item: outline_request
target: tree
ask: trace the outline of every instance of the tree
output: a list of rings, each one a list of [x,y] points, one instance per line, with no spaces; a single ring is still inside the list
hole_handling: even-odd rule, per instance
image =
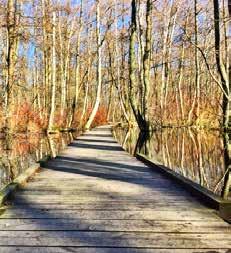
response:
[[[52,12],[52,75],[51,94],[51,101],[49,118],[48,127],[48,132],[51,132],[54,126],[54,122],[56,103],[56,12],[54,9]]]
[[[101,41],[100,19],[100,0],[96,0],[96,29],[97,47],[97,90],[96,94],[95,103],[91,113],[85,126],[85,129],[89,129],[95,117],[99,107],[101,98],[102,81],[101,70],[102,52],[101,53],[103,42],[104,41]]]
[[[223,92],[223,103],[222,107],[223,113],[223,127],[227,129],[230,125],[231,120],[230,101],[231,97],[230,96],[230,90],[231,86],[229,81],[229,77],[224,64],[221,54],[221,49],[220,20],[220,15],[219,0],[213,0],[214,8],[214,33],[215,53],[216,63],[219,76],[221,80],[221,85]],[[231,16],[231,13],[228,14]],[[228,70],[230,67],[229,65]],[[229,3],[230,5],[230,0]],[[230,63],[225,63],[228,64]]]
[[[196,0],[194,0],[194,33],[195,39],[194,46],[195,50],[194,54],[195,68],[195,94],[191,108],[188,115],[188,123],[190,126],[192,119],[192,114],[195,108],[196,105],[197,107],[197,116],[199,115],[200,101],[199,103],[200,97],[200,77],[199,60],[198,41],[198,23],[197,19],[198,13],[198,1]]]
[[[143,80],[145,81],[138,83],[136,76],[137,69],[136,54],[136,48],[135,50],[136,45],[137,27],[137,0],[132,0],[131,5],[131,27],[129,51],[129,77],[130,81],[129,86],[129,96],[132,109],[137,122],[140,129],[145,130],[149,130],[148,107],[148,100],[150,89],[150,68],[151,46],[152,22],[151,13],[152,15],[152,1],[146,0],[146,23],[145,44],[144,55],[141,56],[143,60]],[[137,102],[137,90],[139,93],[139,99]]]
[[[6,125],[7,131],[11,131],[12,125],[12,120],[14,109],[14,99],[15,93],[14,95],[15,87],[15,69],[18,51],[18,47],[19,37],[17,32],[19,20],[18,5],[17,0],[8,0],[7,7],[7,24],[8,40],[7,44],[8,48],[7,53],[7,72],[6,93],[5,105],[6,117]]]
[[[152,33],[152,0],[147,0],[146,5],[146,26],[145,45],[144,49],[143,66],[144,71],[143,72],[144,78],[143,76],[144,84],[144,92],[142,100],[143,106],[143,114],[144,120],[148,126],[149,122],[149,114],[148,110],[150,103],[149,104],[150,84],[150,77],[151,61]]]
[[[80,11],[79,24],[79,28],[77,34],[76,54],[76,58],[75,73],[75,92],[74,99],[72,107],[73,112],[72,112],[69,126],[71,126],[73,123],[78,102],[80,91],[80,45],[82,26],[83,20],[83,1],[81,0],[80,5]]]

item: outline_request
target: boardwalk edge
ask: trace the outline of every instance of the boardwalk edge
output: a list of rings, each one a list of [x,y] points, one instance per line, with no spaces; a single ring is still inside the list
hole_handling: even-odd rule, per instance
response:
[[[0,192],[0,206],[2,206],[9,196],[15,192],[18,188],[26,183],[30,177],[34,175],[38,170],[40,168],[40,164],[39,162],[32,165],[28,168],[21,174],[13,180],[14,181],[10,183],[5,186]]]
[[[231,223],[231,203],[220,203],[219,210],[219,216],[228,222]]]
[[[218,210],[218,213],[220,217],[230,223],[231,223],[231,201],[225,200],[198,184],[189,179],[188,179],[176,172],[160,164],[154,162],[148,159],[145,155],[138,153],[135,155],[137,159],[141,161],[152,169],[158,170],[161,173],[168,177],[177,182],[193,195],[208,206],[214,209]]]

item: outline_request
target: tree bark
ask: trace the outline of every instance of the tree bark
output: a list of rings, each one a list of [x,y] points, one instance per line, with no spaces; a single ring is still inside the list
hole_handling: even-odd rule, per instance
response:
[[[71,117],[70,124],[69,126],[73,125],[73,124],[75,117],[75,112],[77,107],[80,90],[80,86],[79,82],[80,76],[80,43],[82,27],[82,15],[83,1],[81,0],[80,5],[81,3],[80,10],[79,27],[78,33],[77,36],[76,54],[76,58],[75,73],[75,92],[74,99],[72,107],[72,112]]]
[[[149,114],[148,110],[149,106],[150,83],[150,67],[151,69],[150,62],[151,55],[152,29],[152,0],[147,0],[146,5],[146,25],[145,44],[144,51],[143,66],[144,72],[143,70],[144,90],[144,95],[142,103],[143,103],[143,114],[144,120],[146,123],[146,128],[148,128],[149,120]]]
[[[192,106],[189,112],[188,117],[188,124],[192,125],[192,115],[196,106],[197,117],[199,117],[200,105],[200,76],[199,65],[198,38],[198,23],[197,19],[198,11],[197,4],[198,6],[197,0],[194,0],[194,31],[195,35],[194,54],[195,72],[195,96],[193,100]]]
[[[147,0],[146,5],[146,22],[145,43],[144,54],[142,67],[143,69],[143,75],[144,87],[142,83],[138,83],[136,76],[137,71],[136,56],[136,46],[137,24],[136,20],[137,12],[137,4],[136,0],[132,0],[131,7],[131,28],[129,50],[129,97],[131,106],[139,128],[145,131],[149,129],[148,108],[148,100],[150,85],[150,66],[151,46],[152,18],[151,12],[152,8],[152,1]],[[137,102],[137,91],[139,91],[141,96]]]
[[[97,90],[95,103],[91,113],[87,122],[85,126],[85,129],[89,129],[91,126],[98,110],[100,104],[101,96],[102,83],[101,68],[101,60],[102,62],[101,55],[102,42],[101,40],[100,21],[100,0],[96,0],[96,27],[97,45]]]
[[[53,9],[52,16],[52,75],[51,94],[51,101],[49,119],[48,128],[48,132],[51,132],[54,126],[54,121],[56,105],[56,13]]]
[[[14,109],[14,102],[15,80],[15,68],[17,56],[18,44],[17,23],[18,18],[17,11],[17,0],[8,0],[7,7],[7,25],[8,41],[7,46],[8,44],[7,61],[7,78],[6,89],[5,106],[6,120],[5,125],[7,129],[7,131],[11,131],[12,129],[12,121]]]
[[[129,53],[129,98],[132,109],[135,117],[138,124],[139,126],[140,120],[139,118],[140,112],[138,111],[136,98],[135,91],[134,92],[136,85],[137,87],[136,72],[136,59],[135,48],[137,28],[136,19],[137,6],[136,5],[136,0],[132,0],[131,7],[131,28],[130,26],[131,32],[130,36]]]
[[[213,0],[214,8],[214,24],[215,34],[214,32],[215,38],[215,49],[216,63],[219,75],[221,79],[222,87],[224,91],[227,95],[223,94],[223,101],[222,105],[223,113],[223,126],[226,130],[230,125],[231,118],[230,105],[230,84],[228,74],[225,70],[225,68],[221,55],[221,48],[220,27],[220,17],[219,10],[220,12],[219,4],[219,0]],[[230,0],[228,1],[229,13],[230,18],[231,16]],[[230,62],[229,64],[229,70],[230,68]],[[230,23],[229,26],[230,28]]]

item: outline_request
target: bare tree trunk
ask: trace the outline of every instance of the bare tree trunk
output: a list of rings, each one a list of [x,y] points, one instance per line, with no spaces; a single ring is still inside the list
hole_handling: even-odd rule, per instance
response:
[[[7,61],[7,78],[6,89],[5,106],[6,120],[5,125],[8,131],[12,131],[12,120],[14,108],[14,102],[15,76],[14,78],[15,72],[15,68],[17,56],[18,42],[18,37],[16,29],[17,29],[18,18],[17,11],[17,0],[8,0],[7,9],[7,25],[8,41],[7,46],[8,44]]]
[[[167,43],[168,51],[167,49],[166,60],[166,78],[165,83],[164,102],[164,106],[162,107],[166,108],[167,107],[167,103],[168,93],[170,81],[171,63],[172,48],[173,38],[175,30],[177,14],[177,8],[175,8],[174,3],[173,1],[171,9],[171,13],[174,12],[174,14],[171,14],[170,19],[168,35]],[[163,115],[164,115],[163,118],[166,118],[167,110],[164,110]]]
[[[170,25],[170,13],[169,16],[168,23],[167,20],[163,20],[165,21],[165,24],[163,28],[163,38],[162,59],[162,64],[161,79],[161,83],[160,106],[162,112],[163,112],[164,106],[164,97],[166,86],[166,81],[167,65],[167,61],[166,57],[167,51],[168,33],[168,32]]]
[[[41,102],[41,94],[40,90],[41,88],[39,85],[39,66],[38,53],[38,49],[39,48],[35,47],[34,54],[34,96],[33,100],[34,110],[39,112],[39,116],[41,120],[42,119]],[[36,15],[35,16],[34,32],[34,36],[36,39],[37,35],[37,30],[36,28],[38,24],[38,19]],[[33,3],[33,7],[35,8],[35,12],[37,13],[37,5],[36,7],[34,1]]]
[[[55,146],[56,147],[54,139],[52,136],[53,135],[47,135],[47,137],[50,153],[52,158],[56,157],[57,154],[56,150]]]
[[[67,43],[66,49],[66,53],[64,59],[64,71],[65,89],[65,98],[64,111],[67,110],[65,123],[65,127],[68,126],[69,128],[70,124],[70,119],[73,116],[71,116],[68,119],[68,115],[71,115],[72,115],[70,107],[71,107],[70,103],[67,102],[71,100],[70,89],[70,76],[71,70],[70,66],[71,56],[71,48],[70,50],[71,43],[71,39],[74,32],[74,19],[73,21],[72,19],[71,24],[68,30],[67,36],[67,40],[66,45]],[[69,114],[68,113],[68,108],[70,112]]]
[[[83,120],[85,116],[88,106],[89,87],[90,80],[91,66],[90,67],[91,61],[90,44],[90,42],[92,38],[92,32],[88,30],[88,37],[89,35],[87,42],[87,54],[88,58],[87,65],[87,76],[85,86],[85,93],[84,98],[83,107],[80,119],[80,127],[82,127],[84,123]]]
[[[34,108],[35,112],[37,110],[39,113],[40,118],[42,117],[41,112],[41,99],[40,95],[39,78],[38,61],[37,49],[35,47],[35,53],[34,58],[35,56],[34,71],[34,96],[33,100]]]
[[[131,106],[135,117],[138,124],[139,128],[145,131],[149,129],[148,108],[148,100],[150,89],[150,68],[151,46],[152,22],[152,1],[146,0],[146,21],[145,42],[144,53],[142,66],[143,70],[143,78],[138,80],[142,83],[137,83],[136,73],[137,69],[136,58],[136,46],[137,24],[136,18],[137,14],[137,4],[136,0],[133,0],[131,4],[132,9],[131,14],[131,29],[129,49],[129,78],[130,82],[129,89],[129,97]],[[137,99],[137,91],[140,92],[138,102]]]
[[[117,8],[117,2],[118,1],[114,0],[115,10],[115,62],[116,74],[115,83],[118,94],[118,96],[122,112],[123,116],[124,116],[126,121],[129,123],[130,119],[129,118],[128,112],[127,112],[125,107],[126,107],[124,99],[122,94],[121,75],[124,70],[124,66],[123,66],[125,59],[124,60],[122,56],[122,71],[120,71],[120,63],[119,56],[120,54],[118,46],[118,31]],[[122,52],[123,55],[123,50],[121,50]]]
[[[146,28],[145,40],[144,55],[143,62],[143,66],[144,72],[143,70],[144,90],[144,95],[142,103],[143,103],[143,114],[144,120],[146,123],[146,128],[148,128],[149,120],[149,114],[148,110],[149,106],[150,83],[150,68],[151,70],[150,61],[151,56],[152,28],[152,0],[147,0],[146,5],[146,23],[147,27]]]
[[[109,90],[109,97],[107,111],[107,116],[106,116],[108,123],[110,120],[110,118],[112,106],[113,92],[114,94],[113,84],[111,84]]]
[[[182,85],[183,76],[183,72],[184,68],[183,64],[184,60],[185,50],[184,42],[182,42],[181,56],[180,63],[180,69],[178,83],[178,90],[180,103],[181,117],[182,122],[184,119],[184,106],[182,90],[181,83]]]
[[[181,50],[180,63],[179,70],[178,87],[178,91],[180,104],[181,118],[181,124],[184,120],[185,116],[184,99],[183,92],[182,93],[182,88],[183,74],[184,68],[185,50],[185,42],[183,39],[182,44]],[[188,17],[187,15],[186,20],[184,26],[185,31],[186,31],[188,23]]]
[[[63,44],[64,40],[62,35],[61,18],[60,14],[59,13],[58,28],[59,41],[60,49],[60,72],[61,94],[60,113],[62,118],[64,116],[64,112],[66,105],[66,83],[64,69],[64,46]],[[60,5],[60,0],[59,3]]]
[[[137,11],[137,4],[136,0],[132,0],[131,5],[131,28],[130,26],[131,31],[130,35],[129,52],[129,99],[131,107],[137,123],[140,129],[146,129],[147,127],[146,123],[143,116],[142,109],[142,98],[137,101],[137,91],[141,92],[143,87],[142,88],[142,84],[138,84],[137,82],[136,73],[137,69],[136,56],[136,45],[137,25],[136,19]]]
[[[223,89],[226,94],[227,95],[223,94],[223,103],[222,107],[223,111],[223,124],[224,128],[228,128],[230,124],[231,117],[230,106],[230,86],[229,77],[226,71],[226,69],[222,60],[221,53],[221,49],[220,28],[220,20],[219,10],[220,12],[219,5],[219,0],[213,0],[214,8],[214,24],[215,34],[214,32],[215,38],[215,47],[216,63],[219,75],[221,79]],[[229,16],[231,16],[231,11],[230,4],[231,6],[230,0],[228,2],[229,12]],[[229,30],[230,28],[230,21],[229,23]],[[229,70],[230,68],[230,62],[229,64]]]
[[[163,35],[163,40],[162,61],[161,83],[160,106],[162,114],[162,120],[161,118],[162,124],[165,119],[166,113],[166,106],[168,90],[169,83],[170,59],[172,47],[172,42],[176,19],[176,11],[173,16],[174,4],[174,0],[171,0],[170,3],[171,6],[169,10],[167,15],[167,19],[164,20],[165,24],[163,30],[164,28]],[[173,17],[173,22],[172,20]]]
[[[138,43],[137,48],[138,48],[137,53],[137,60],[138,76],[137,80],[139,88],[137,89],[137,93],[136,95],[137,99],[141,101],[140,108],[140,109],[143,115],[144,107],[143,109],[144,102],[143,104],[144,99],[144,95],[145,91],[144,92],[145,87],[144,82],[144,47],[145,47],[144,43],[143,34],[143,30],[141,22],[143,22],[141,20],[143,16],[141,15],[142,13],[141,11],[142,9],[140,5],[141,5],[141,1],[139,0],[137,0],[137,13],[136,17],[137,27],[137,33],[136,31]]]
[[[137,108],[137,104],[135,90],[136,85],[137,87],[136,72],[136,61],[135,48],[137,28],[136,19],[137,6],[136,5],[136,0],[132,0],[131,7],[131,32],[130,36],[129,55],[129,77],[130,81],[129,90],[129,98],[131,106],[137,122],[139,125],[140,120],[139,119],[139,115],[140,113]]]
[[[222,189],[222,196],[224,199],[228,199],[229,198],[231,183],[231,165],[230,161],[231,151],[231,142],[229,133],[225,133],[224,136],[223,140],[224,150],[224,161],[226,172],[225,176],[224,177],[224,185]]]
[[[197,0],[194,0],[194,23],[195,41],[194,49],[195,73],[195,95],[188,117],[188,123],[191,124],[192,124],[192,114],[194,111],[196,105],[197,118],[198,116],[199,118],[200,104],[200,77],[199,64],[198,39],[198,24],[197,17],[198,13],[197,6]]]
[[[47,0],[42,0],[42,16],[43,14],[42,23],[43,43],[43,83],[44,87],[43,104],[44,109],[46,109],[47,116],[49,113],[48,114],[49,106],[49,101],[50,101],[49,97],[49,93],[50,71],[50,48],[48,44],[49,42],[47,27],[47,23],[48,19],[46,10],[47,10],[48,7]]]
[[[51,95],[51,100],[50,111],[48,127],[48,132],[51,132],[53,127],[54,127],[54,122],[56,103],[56,13],[53,9],[52,16],[52,76]]]
[[[102,58],[101,53],[102,43],[100,33],[100,11],[99,0],[96,0],[96,27],[97,45],[97,90],[95,103],[93,109],[85,126],[85,129],[89,129],[90,128],[98,110],[100,104],[101,96],[102,81],[101,70],[101,60],[102,62],[101,56]]]
[[[226,171],[227,171],[224,178],[224,185],[222,189],[222,196],[224,199],[228,199],[230,195],[231,183],[231,163],[230,165],[231,158],[230,160],[231,154],[231,144],[230,135],[229,133],[225,133],[223,142],[224,148],[224,160]],[[228,23],[228,35],[226,39],[227,55],[226,60],[227,58],[227,66],[226,70],[229,74],[228,79],[229,77],[229,84],[228,88],[229,94],[229,100],[230,98],[230,92],[231,84],[230,86],[231,78],[231,54],[230,41],[231,25],[231,21],[229,20]],[[231,108],[230,101],[223,101],[223,106],[227,106],[223,109],[224,119],[223,119],[225,128],[226,127],[230,127],[230,113],[231,115],[230,108]],[[231,16],[231,0],[228,0],[228,6],[229,18],[230,20]],[[223,94],[223,99],[227,100],[227,99]],[[226,112],[224,112],[224,109],[226,109]]]
[[[89,89],[89,80],[87,80],[86,83],[85,88],[85,92],[83,104],[83,107],[80,119],[80,126],[81,128],[83,124],[83,120],[86,113],[88,101]]]
[[[80,76],[80,42],[82,27],[82,15],[83,1],[81,0],[79,24],[79,28],[77,36],[76,56],[75,74],[75,92],[74,99],[72,107],[72,111],[71,118],[69,126],[71,126],[72,125],[74,121],[75,113],[77,107],[80,90],[80,86],[79,82]]]

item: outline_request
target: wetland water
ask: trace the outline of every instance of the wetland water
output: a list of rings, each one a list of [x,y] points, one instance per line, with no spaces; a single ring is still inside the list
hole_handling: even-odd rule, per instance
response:
[[[13,180],[33,164],[37,162],[47,156],[55,157],[59,151],[65,148],[73,139],[72,133],[58,133],[50,135],[38,134],[17,134],[0,139],[0,189]]]
[[[225,199],[231,200],[231,158],[231,138],[228,134],[224,135],[218,131],[208,131],[185,128],[166,128],[153,132],[149,132],[146,136],[138,131],[138,129],[134,128],[129,129],[117,127],[114,130],[115,138],[119,141],[123,148],[131,154],[140,153],[146,156],[147,158],[155,163],[163,165],[188,178],[206,188]]]

